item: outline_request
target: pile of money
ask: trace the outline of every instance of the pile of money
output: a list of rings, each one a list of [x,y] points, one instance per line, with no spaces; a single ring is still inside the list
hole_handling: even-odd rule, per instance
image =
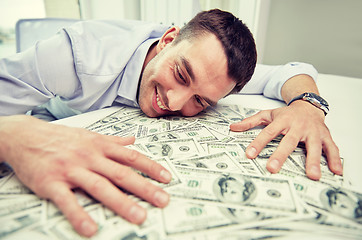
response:
[[[246,108],[236,105],[218,105],[210,108],[193,117],[172,116],[159,118],[148,118],[139,109],[122,107],[110,115],[91,124],[87,129],[106,135],[127,136],[132,135],[136,136],[136,143],[127,147],[137,150],[165,167],[171,172],[173,177],[170,183],[162,184],[139,172],[155,184],[165,189],[172,196],[169,205],[163,209],[155,207],[133,195],[128,195],[148,210],[147,220],[140,226],[129,223],[79,189],[74,190],[79,202],[99,225],[99,232],[91,239],[163,239],[167,240],[190,239],[215,240],[228,239],[258,239],[304,237],[319,239],[362,239],[362,193],[351,190],[350,186],[343,178],[330,172],[326,159],[321,155],[321,164],[322,176],[320,181],[312,181],[305,176],[306,151],[303,145],[298,146],[288,158],[278,174],[270,174],[266,168],[267,161],[283,137],[279,136],[269,143],[256,159],[246,159],[245,149],[263,128],[259,127],[243,132],[233,132],[229,130],[229,125],[257,113],[259,110]],[[4,224],[0,224],[0,239],[19,239],[24,236],[35,236],[39,239],[83,239],[74,230],[59,210],[52,202],[38,198],[25,186],[21,183],[8,165],[2,164],[0,168],[0,219]]]

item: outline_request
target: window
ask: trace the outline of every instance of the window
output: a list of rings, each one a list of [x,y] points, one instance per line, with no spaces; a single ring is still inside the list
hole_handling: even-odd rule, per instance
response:
[[[18,20],[22,18],[40,18],[45,17],[45,9],[43,0],[0,0],[0,58],[8,56],[13,54],[16,52],[15,33],[15,25]]]

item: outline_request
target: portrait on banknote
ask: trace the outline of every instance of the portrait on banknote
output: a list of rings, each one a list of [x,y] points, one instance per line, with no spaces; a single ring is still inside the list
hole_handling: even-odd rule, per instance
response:
[[[244,203],[248,202],[252,200],[256,194],[256,190],[255,186],[253,182],[242,177],[242,175],[224,174],[218,178],[214,181],[213,188],[215,195],[220,200],[223,202],[240,203]]]
[[[358,196],[352,192],[345,189],[341,189],[330,187],[321,192],[320,198],[322,203],[326,209],[332,212],[362,223],[362,200],[361,196]]]

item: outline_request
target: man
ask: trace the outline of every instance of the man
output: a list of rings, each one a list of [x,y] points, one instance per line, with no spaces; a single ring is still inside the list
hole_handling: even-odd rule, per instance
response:
[[[19,115],[58,96],[79,113],[119,104],[139,107],[150,117],[177,114],[192,116],[229,94],[241,90],[247,93],[262,93],[266,96],[282,99],[291,105],[286,107],[262,112],[230,127],[234,131],[243,131],[260,124],[268,125],[248,147],[246,153],[249,158],[254,158],[270,140],[281,133],[285,135],[278,148],[269,159],[268,168],[271,172],[278,172],[287,157],[301,140],[305,142],[308,152],[306,167],[307,175],[313,179],[320,179],[319,159],[323,149],[328,158],[330,170],[338,174],[343,174],[338,151],[324,122],[325,115],[323,111],[306,101],[291,100],[303,92],[319,93],[312,76],[315,70],[303,64],[290,64],[274,68],[260,65],[249,83],[256,63],[255,45],[251,33],[238,19],[228,13],[217,10],[199,13],[182,31],[176,27],[169,28],[137,22],[103,22],[99,21],[81,22],[65,29],[51,39],[39,43],[33,48],[18,55],[0,61],[0,115],[4,115],[0,120],[0,161],[9,163],[21,181],[41,197],[51,199],[66,216],[77,232],[85,236],[91,236],[97,231],[97,225],[78,204],[71,189],[79,187],[132,223],[142,224],[146,217],[146,211],[119,190],[118,186],[159,207],[165,207],[170,199],[167,193],[150,183],[129,168],[134,168],[161,182],[167,183],[172,178],[166,169],[138,153],[122,146],[134,143],[134,137],[122,138],[111,136],[104,136],[81,129],[70,128],[47,123],[29,116]]]

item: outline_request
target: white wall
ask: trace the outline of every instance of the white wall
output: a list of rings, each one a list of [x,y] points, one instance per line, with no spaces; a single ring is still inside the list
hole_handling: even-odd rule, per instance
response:
[[[266,36],[265,48],[263,56],[263,63],[268,64],[282,64],[291,61],[301,61],[313,64],[319,72],[354,77],[362,78],[362,0],[271,0],[268,25]]]

